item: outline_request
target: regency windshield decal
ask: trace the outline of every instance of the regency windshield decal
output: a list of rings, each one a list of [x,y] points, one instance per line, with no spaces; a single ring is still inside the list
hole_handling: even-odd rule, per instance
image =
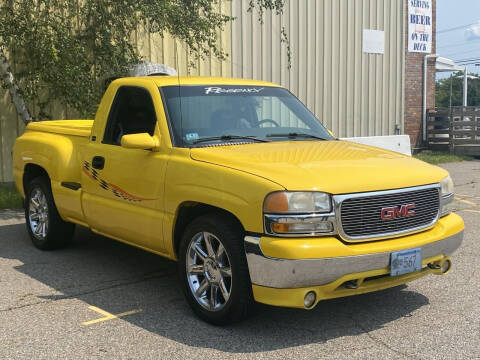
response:
[[[206,95],[211,94],[229,94],[248,93],[260,93],[265,88],[230,88],[212,87],[208,87],[206,88],[205,89],[205,93]]]

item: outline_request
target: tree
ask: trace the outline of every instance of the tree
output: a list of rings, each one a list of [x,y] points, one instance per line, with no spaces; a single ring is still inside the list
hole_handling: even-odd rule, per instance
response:
[[[0,0],[0,60],[3,65],[0,69],[5,80],[3,85],[8,87],[17,110],[25,122],[29,122],[31,112],[22,103],[33,103],[37,106],[36,118],[41,119],[49,117],[46,110],[52,102],[57,101],[75,109],[83,116],[92,116],[103,93],[102,82],[107,78],[125,75],[133,64],[143,61],[132,41],[132,35],[139,25],[143,26],[151,33],[161,34],[167,33],[184,43],[195,59],[202,58],[211,54],[222,60],[228,55],[221,50],[218,43],[218,31],[235,18],[219,12],[219,0],[10,0]],[[281,15],[285,0],[250,0],[248,11],[256,11],[261,22],[264,11],[271,10]],[[16,64],[15,71],[9,66],[8,58],[14,57]],[[281,29],[283,41],[287,41],[284,29]]]
[[[450,96],[451,98],[451,106],[462,106],[463,102],[463,72],[457,72],[450,77],[442,79],[436,82],[436,100],[435,98],[436,107],[450,107]],[[480,79],[468,79],[468,106],[480,106]],[[476,77],[480,77],[480,75],[472,73],[468,75],[471,75]]]
[[[29,122],[33,120],[32,119],[30,112],[18,87],[15,81],[13,73],[8,64],[8,61],[6,57],[2,48],[0,46],[0,68],[4,78],[5,85],[9,90],[12,101],[16,107],[17,111],[25,122]]]

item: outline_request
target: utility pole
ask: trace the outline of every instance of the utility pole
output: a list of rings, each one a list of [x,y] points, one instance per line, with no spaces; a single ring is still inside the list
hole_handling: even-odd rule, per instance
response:
[[[463,93],[463,106],[466,107],[468,106],[468,75],[467,68],[465,65],[464,71],[464,75],[463,88],[464,86]]]

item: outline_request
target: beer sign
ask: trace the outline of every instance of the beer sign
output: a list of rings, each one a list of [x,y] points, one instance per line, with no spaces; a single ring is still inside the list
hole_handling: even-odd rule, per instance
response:
[[[432,49],[432,0],[408,0],[408,48],[409,52],[431,53]]]

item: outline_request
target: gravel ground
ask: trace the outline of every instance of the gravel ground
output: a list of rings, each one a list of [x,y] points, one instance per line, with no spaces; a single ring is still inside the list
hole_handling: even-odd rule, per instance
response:
[[[371,294],[322,302],[312,311],[260,306],[254,317],[238,325],[222,328],[211,326],[197,319],[188,308],[178,288],[174,263],[134,248],[91,234],[87,229],[79,229],[72,247],[55,252],[42,252],[33,248],[26,233],[22,213],[14,210],[0,212],[0,359],[86,359],[97,358],[128,359],[148,358],[157,359],[200,359],[207,358],[230,359],[304,359],[321,358],[338,359],[373,358],[404,359],[480,359],[480,274],[477,260],[480,256],[480,162],[463,162],[444,165],[451,173],[456,184],[458,213],[465,219],[466,227],[464,244],[453,257],[453,269],[448,276],[428,276],[406,286]],[[89,306],[114,314],[137,310],[132,314],[86,326],[81,323],[103,317]]]

